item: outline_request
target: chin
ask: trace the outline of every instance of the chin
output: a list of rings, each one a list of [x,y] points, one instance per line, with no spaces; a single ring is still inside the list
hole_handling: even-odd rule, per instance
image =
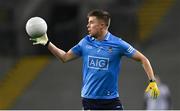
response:
[[[90,36],[93,36],[93,34],[89,33]]]
[[[97,35],[90,33],[89,34],[90,36],[95,37]]]

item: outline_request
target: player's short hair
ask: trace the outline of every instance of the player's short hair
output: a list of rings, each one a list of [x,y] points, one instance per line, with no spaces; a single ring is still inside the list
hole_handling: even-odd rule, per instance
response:
[[[104,21],[106,26],[109,27],[111,19],[109,12],[103,10],[97,9],[90,11],[87,16],[89,19],[90,16],[94,16],[98,18],[96,19],[100,19]]]

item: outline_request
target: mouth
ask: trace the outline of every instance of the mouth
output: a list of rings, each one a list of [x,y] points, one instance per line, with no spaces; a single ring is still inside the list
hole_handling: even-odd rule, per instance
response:
[[[89,28],[88,31],[89,35],[91,32],[91,30]]]

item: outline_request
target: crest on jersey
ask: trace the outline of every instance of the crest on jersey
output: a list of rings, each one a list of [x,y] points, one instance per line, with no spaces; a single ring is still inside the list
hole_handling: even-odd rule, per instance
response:
[[[112,49],[111,45],[108,49],[108,50],[111,54],[112,51]]]

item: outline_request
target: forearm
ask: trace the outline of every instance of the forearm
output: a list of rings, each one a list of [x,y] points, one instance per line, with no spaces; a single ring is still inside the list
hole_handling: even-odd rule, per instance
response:
[[[149,61],[145,56],[141,61],[143,67],[150,81],[151,80],[155,80],[154,73],[151,65]]]
[[[149,61],[143,54],[138,51],[136,51],[136,52],[133,56],[132,58],[137,61],[141,62],[142,65],[150,81],[151,80],[155,80],[154,74],[153,70]]]
[[[50,42],[49,41],[48,47],[49,51],[55,56],[63,62],[66,62],[66,60],[65,56],[66,52],[58,48],[53,44]]]

